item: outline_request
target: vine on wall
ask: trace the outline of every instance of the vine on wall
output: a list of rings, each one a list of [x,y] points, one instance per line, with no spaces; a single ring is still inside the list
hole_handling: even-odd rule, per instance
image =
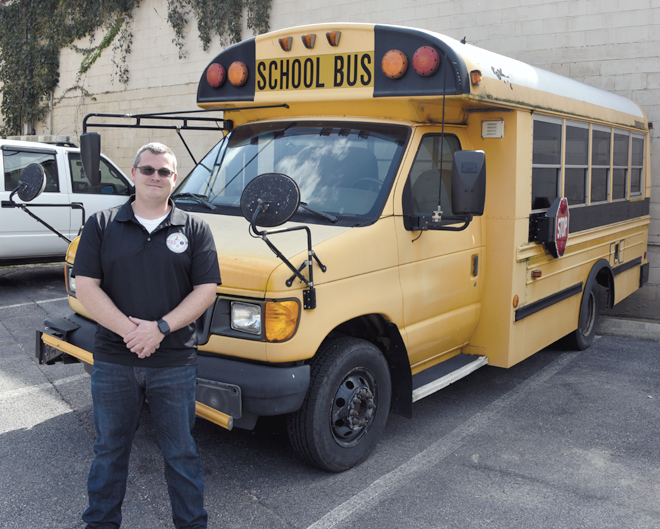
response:
[[[131,52],[133,15],[141,0],[0,0],[0,93],[2,97],[0,109],[4,122],[0,135],[14,135],[23,133],[24,124],[35,124],[46,116],[50,97],[59,82],[59,61],[61,49],[68,47],[83,55],[74,86],[64,91],[80,90],[83,96],[91,95],[81,86],[81,79],[106,49],[112,45],[112,59],[118,81],[126,86],[129,80],[127,56]],[[174,44],[178,47],[180,60],[185,57],[185,28],[190,18],[195,17],[203,49],[207,51],[214,35],[219,37],[222,46],[240,41],[243,11],[247,11],[247,26],[256,34],[268,31],[271,0],[168,0],[167,20],[175,32]],[[99,44],[86,49],[79,48],[72,43],[86,37],[93,43],[98,31],[103,31],[104,35]]]

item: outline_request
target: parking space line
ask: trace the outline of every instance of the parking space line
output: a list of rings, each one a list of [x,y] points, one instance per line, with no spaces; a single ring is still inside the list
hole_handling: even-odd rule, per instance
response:
[[[24,303],[5,306],[0,306],[0,310],[3,309],[14,308],[31,305],[36,304],[41,304],[50,302],[67,300],[69,298],[67,297],[61,297],[63,298],[59,298],[37,301]]]
[[[89,378],[88,374],[82,374],[71,376],[58,380],[52,383],[51,382],[36,385],[19,388],[3,392],[0,392],[0,398],[5,399],[19,397],[27,394],[65,385],[76,382],[84,378]]]
[[[344,521],[355,513],[371,508],[387,497],[395,494],[397,489],[407,484],[410,480],[427,471],[465,444],[469,437],[486,429],[493,421],[522,396],[545,382],[578,357],[581,352],[573,352],[564,354],[524,382],[495,401],[454,430],[408,461],[377,480],[365,489],[334,509],[306,529],[332,529],[344,525]]]

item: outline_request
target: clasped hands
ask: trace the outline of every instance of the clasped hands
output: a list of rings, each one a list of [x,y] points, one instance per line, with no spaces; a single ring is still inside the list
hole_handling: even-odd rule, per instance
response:
[[[159,347],[161,342],[164,337],[159,329],[156,321],[149,321],[129,316],[128,319],[136,326],[134,330],[127,334],[124,338],[125,345],[131,352],[136,353],[140,359],[148,357],[156,351]]]

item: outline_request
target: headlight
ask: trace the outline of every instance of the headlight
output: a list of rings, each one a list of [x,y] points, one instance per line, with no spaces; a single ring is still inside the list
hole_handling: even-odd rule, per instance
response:
[[[231,328],[240,331],[252,334],[261,334],[261,306],[238,302],[232,302],[231,307]]]
[[[68,266],[67,267],[67,284],[68,294],[74,296],[75,298],[76,293],[75,278],[72,274],[72,267]]]
[[[300,310],[299,302],[291,300],[277,302],[268,302],[265,306],[265,331],[266,339],[271,342],[279,342],[287,340],[296,332]]]

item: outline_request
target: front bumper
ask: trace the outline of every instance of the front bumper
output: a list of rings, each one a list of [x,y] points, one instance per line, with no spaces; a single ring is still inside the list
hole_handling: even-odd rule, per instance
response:
[[[308,365],[279,367],[275,365],[256,364],[220,357],[210,352],[198,353],[198,384],[196,394],[199,415],[220,425],[220,420],[211,412],[199,412],[210,409],[232,416],[234,426],[251,429],[259,416],[270,416],[296,412],[301,406],[310,383],[310,370]],[[48,364],[74,357],[88,364],[93,364],[93,350],[96,328],[95,322],[74,313],[67,318],[46,319],[45,328],[36,332],[36,356],[40,364]]]

